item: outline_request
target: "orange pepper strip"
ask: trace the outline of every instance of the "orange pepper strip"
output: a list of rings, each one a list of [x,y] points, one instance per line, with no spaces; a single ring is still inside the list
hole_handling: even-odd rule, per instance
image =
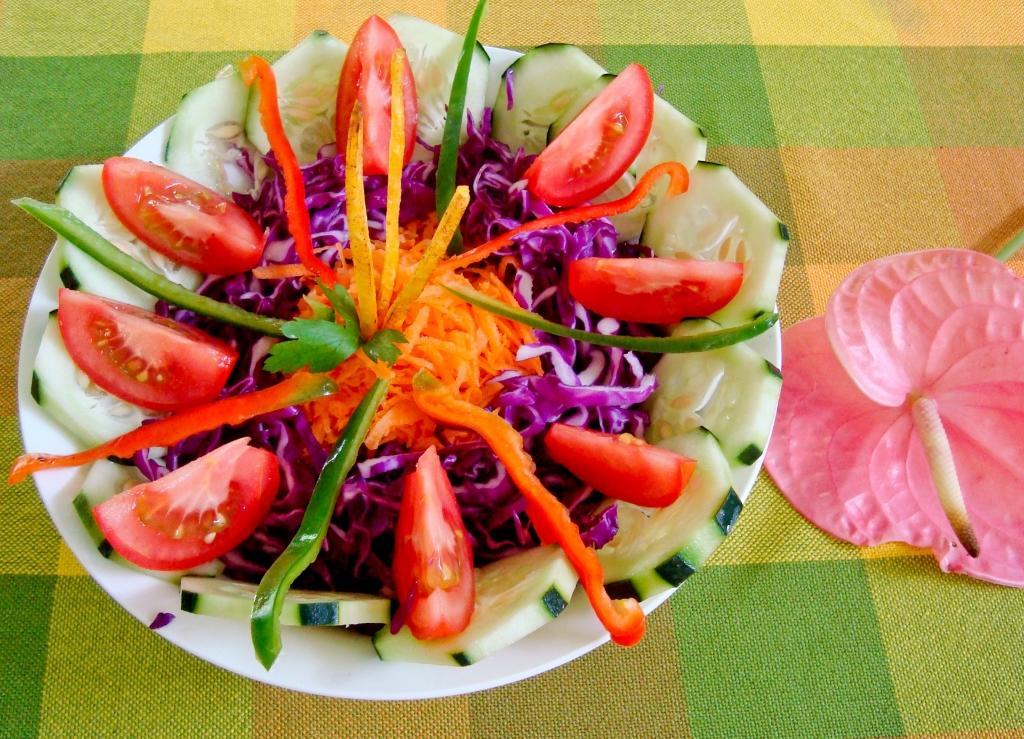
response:
[[[685,166],[677,162],[665,162],[657,165],[643,175],[631,193],[622,198],[604,203],[577,207],[558,212],[521,225],[452,259],[446,260],[439,270],[448,271],[467,267],[490,256],[496,251],[510,244],[517,236],[537,230],[569,223],[577,223],[627,212],[641,204],[660,177],[667,176],[671,178],[666,197],[672,197],[687,191],[689,183],[689,173]]]
[[[627,646],[637,643],[645,632],[645,616],[637,601],[633,598],[612,600],[605,589],[603,569],[594,551],[583,543],[578,527],[571,520],[568,511],[556,497],[546,489],[534,473],[534,462],[524,450],[522,437],[506,421],[496,414],[455,397],[435,377],[421,370],[413,380],[413,400],[423,412],[439,423],[470,429],[482,437],[506,468],[516,486],[527,500],[527,512],[544,541],[554,541],[560,545],[579,576],[595,613],[616,643]]]
[[[250,56],[241,62],[239,68],[243,79],[247,85],[257,84],[260,94],[259,110],[261,122],[283,176],[285,184],[284,204],[289,231],[295,240],[297,253],[302,264],[319,280],[332,287],[337,281],[337,277],[327,264],[314,255],[310,221],[301,169],[284,129],[278,105],[276,82],[273,70],[265,59],[258,56]]]
[[[281,279],[286,279],[298,277],[305,277],[309,276],[309,272],[305,266],[301,264],[275,264],[271,265],[263,265],[255,267],[252,271],[253,277],[260,279],[266,279],[270,280]]]
[[[200,432],[212,430],[224,425],[237,425],[254,417],[337,392],[337,385],[326,375],[300,371],[274,386],[261,390],[214,401],[144,425],[94,448],[68,455],[26,454],[15,460],[8,477],[9,484],[16,484],[32,473],[47,469],[78,466],[108,457],[128,458],[137,451],[157,446],[168,446]]]

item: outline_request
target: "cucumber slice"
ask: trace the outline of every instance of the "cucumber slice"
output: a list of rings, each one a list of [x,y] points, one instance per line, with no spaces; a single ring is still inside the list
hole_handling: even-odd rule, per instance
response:
[[[361,624],[389,624],[391,604],[389,599],[363,594],[303,591],[292,589],[286,596],[281,616],[282,626],[347,626]],[[224,579],[185,577],[181,581],[181,610],[195,614],[248,621],[250,617],[257,586],[252,584]]]
[[[620,242],[635,242],[639,240],[642,234],[650,204],[646,202],[631,210],[608,218],[616,229]],[[627,171],[607,190],[592,201],[596,203],[604,203],[624,197],[634,189],[636,184],[636,178]]]
[[[699,126],[660,97],[655,96],[654,111],[651,132],[647,141],[628,171],[607,191],[593,200],[597,204],[626,196],[635,186],[637,179],[656,165],[666,161],[679,161],[690,169],[706,154],[707,140]],[[665,182],[659,182],[641,205],[628,212],[611,218],[618,232],[621,241],[635,241],[639,239],[651,208],[660,201],[667,186]],[[605,74],[584,89],[548,130],[547,140],[550,144],[609,83],[615,79],[615,75]]]
[[[64,287],[81,291],[151,310],[155,307],[157,299],[113,273],[64,239],[58,238],[55,250],[58,261],[60,279]]]
[[[637,179],[654,166],[665,161],[679,161],[691,170],[706,154],[707,139],[700,127],[662,98],[655,94],[651,134],[643,148],[629,170]],[[548,130],[547,142],[551,143],[579,114],[585,107],[605,89],[617,75],[605,74],[583,89],[576,98],[552,124]]]
[[[119,221],[107,202],[102,186],[102,165],[80,165],[71,169],[60,184],[56,196],[56,204],[66,208],[124,252],[159,274],[189,289],[197,288],[203,278],[199,272],[176,263],[137,240]],[[143,298],[138,289],[65,241],[61,246],[64,269],[71,268],[72,272],[61,277],[77,282],[79,289],[111,299],[123,300],[150,309],[155,303],[155,299],[147,295]]]
[[[526,636],[558,616],[569,602],[577,581],[576,574],[559,548],[548,546],[528,550],[491,564],[477,571],[475,612],[467,629],[460,634],[451,637],[427,641],[417,640],[405,626],[395,636],[384,628],[373,637],[374,647],[382,660],[465,666],[472,664]]]
[[[128,404],[94,385],[84,373],[77,368],[65,349],[54,311],[43,334],[33,371],[32,392],[36,401],[44,411],[87,446],[95,446],[134,429],[153,414],[132,404]]]
[[[110,548],[98,527],[92,513],[94,507],[104,502],[114,495],[144,481],[144,477],[134,466],[116,463],[108,460],[98,460],[91,465],[83,481],[79,492],[73,500],[72,503],[91,539],[101,551],[108,552]]]
[[[634,594],[644,599],[677,586],[703,564],[732,528],[742,505],[733,488],[730,468],[713,434],[706,429],[698,428],[685,434],[662,440],[658,445],[696,460],[697,464],[694,474],[680,498],[669,507],[657,509],[646,509],[620,502],[618,512],[619,530],[615,538],[597,553],[604,568],[609,590],[617,595]]]
[[[546,141],[549,145],[582,111],[592,101],[616,78],[616,74],[606,73],[596,79],[580,91],[568,106],[551,125],[548,130]]]
[[[403,13],[394,13],[388,17],[388,22],[396,32],[407,54],[415,81],[418,107],[417,136],[432,147],[441,143],[447,112],[447,107],[464,37],[420,18]],[[470,68],[466,96],[465,111],[462,123],[463,141],[466,135],[468,114],[471,113],[476,124],[481,121],[486,99],[490,58],[481,44],[477,42]],[[419,145],[416,150],[418,158],[430,159],[433,154]]]
[[[165,163],[171,169],[225,195],[235,192],[248,192],[253,186],[252,178],[241,165],[243,152],[252,148],[244,134],[244,123],[249,94],[249,90],[234,67],[229,65],[222,69],[214,80],[186,94],[181,100],[169,132],[165,152]]]
[[[273,64],[277,85],[279,106],[285,131],[300,164],[304,165],[314,162],[321,147],[336,140],[335,119],[338,86],[341,71],[348,47],[325,30],[316,30]],[[250,93],[245,121],[245,134],[255,147],[264,154],[271,149],[261,123],[258,108],[260,97],[257,87],[253,87]]]
[[[783,384],[781,371],[744,343],[702,353],[665,355],[654,368],[659,386],[647,403],[651,414],[650,439],[655,442],[684,432],[695,426],[704,426],[716,435],[729,462],[735,468],[749,466],[759,459],[767,444]],[[675,335],[712,330],[718,327],[713,321],[702,319],[683,321],[674,331]]]
[[[760,199],[754,195],[728,167],[708,162],[700,162],[692,169],[689,190],[682,195],[662,202],[651,210],[641,240],[660,257],[671,257],[744,262],[745,271],[743,283],[736,297],[711,317],[725,326],[737,325],[774,309],[789,242],[788,230]]]
[[[571,105],[580,92],[604,74],[605,70],[578,47],[566,44],[551,43],[535,47],[511,65],[503,76],[493,108],[493,136],[513,149],[522,148],[528,153],[539,153],[545,146],[549,126]],[[513,74],[513,105],[510,111],[508,105],[506,80],[509,74]]]
[[[658,164],[667,161],[679,161],[691,170],[707,155],[707,139],[702,129],[693,121],[662,98],[656,95],[654,99],[652,129],[648,140],[630,169],[638,178]]]

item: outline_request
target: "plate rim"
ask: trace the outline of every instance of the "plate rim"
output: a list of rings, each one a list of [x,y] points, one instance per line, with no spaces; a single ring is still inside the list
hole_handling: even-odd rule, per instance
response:
[[[332,633],[310,628],[285,630],[286,648],[272,670],[263,670],[249,649],[248,658],[220,648],[222,640],[245,633],[244,643],[249,646],[248,631],[241,622],[182,614],[176,604],[168,607],[169,597],[177,601],[178,587],[101,557],[69,503],[82,474],[81,468],[33,474],[33,483],[57,532],[90,577],[105,593],[144,627],[160,609],[176,613],[174,622],[155,632],[190,655],[238,675],[273,686],[321,696],[365,700],[417,700],[464,695],[518,682],[564,665],[609,641],[608,633],[600,626],[578,588],[564,614],[524,639],[470,667],[453,667],[380,661],[369,648],[369,637]],[[32,367],[48,313],[54,308],[58,280],[55,242],[38,274],[26,311],[19,344],[16,390],[19,430],[24,448],[44,448],[61,454],[79,446],[32,401],[30,391]],[[326,660],[323,645],[339,643],[352,644],[358,639],[380,678],[376,682],[391,689],[391,693],[361,688],[359,679],[342,664],[321,674],[299,658],[300,653]],[[165,142],[173,114],[142,136],[125,154],[162,163]],[[750,344],[765,357],[781,368],[781,330],[778,324]],[[544,660],[517,661],[515,652],[548,650],[562,643],[555,632],[578,638],[582,630],[590,634]],[[521,53],[488,45],[492,66],[490,87],[497,85],[496,67],[503,69]],[[763,461],[763,455],[734,486],[745,502],[757,480]],[[642,602],[644,612],[649,613],[669,599],[677,587]],[[506,671],[493,669],[511,658],[512,668]],[[313,648],[296,649],[300,640]]]

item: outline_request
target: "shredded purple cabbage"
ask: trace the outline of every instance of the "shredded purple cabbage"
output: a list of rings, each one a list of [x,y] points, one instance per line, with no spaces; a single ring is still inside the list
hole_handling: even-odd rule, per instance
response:
[[[158,612],[151,622],[148,628],[152,630],[157,630],[165,627],[175,620],[175,614],[167,612]]]
[[[617,532],[617,508],[546,457],[541,438],[546,426],[557,421],[613,433],[642,434],[649,418],[639,406],[655,389],[649,360],[621,350],[538,334],[538,343],[520,348],[520,358],[539,357],[545,373],[538,377],[509,372],[499,378],[504,387],[496,402],[501,415],[522,433],[542,482],[568,507],[589,545],[601,548]],[[134,457],[139,469],[152,480],[237,437],[250,435],[254,445],[275,452],[281,462],[283,485],[268,518],[250,538],[223,558],[228,577],[256,582],[294,536],[326,455],[314,437],[304,414],[296,406],[251,420],[241,426],[199,434],[169,448],[162,457],[148,450]],[[360,590],[391,595],[390,561],[404,475],[414,467],[419,454],[390,443],[359,462],[344,484],[320,556],[298,582],[299,587]],[[575,226],[559,226],[523,236],[506,253],[517,253],[523,268],[504,276],[521,305],[567,325],[610,333],[645,333],[644,328],[594,316],[575,303],[568,292],[565,276],[568,263],[589,256],[636,256],[640,247],[619,243],[612,223],[603,219]],[[479,565],[536,545],[538,540],[525,514],[525,502],[490,449],[476,442],[440,450],[441,459],[455,489]],[[521,177],[534,158],[490,138],[491,110],[477,126],[470,119],[468,139],[459,151],[459,182],[470,186],[473,196],[462,230],[469,247],[552,210],[527,192]],[[347,242],[343,159],[328,151],[303,171],[315,245],[329,262],[336,258],[336,247]],[[298,280],[270,281],[239,275],[208,278],[199,292],[264,315],[293,316],[304,292]],[[225,394],[232,395],[268,386],[281,379],[260,369],[270,340],[161,304],[158,309],[176,320],[202,328],[236,345],[241,356]],[[268,231],[265,264],[298,262],[284,216],[281,180],[272,156],[266,158],[270,172],[254,195],[236,194],[234,199]],[[402,224],[427,217],[434,209],[434,163],[413,162],[403,170]],[[366,178],[369,224],[376,237],[382,236],[386,198],[385,177]]]

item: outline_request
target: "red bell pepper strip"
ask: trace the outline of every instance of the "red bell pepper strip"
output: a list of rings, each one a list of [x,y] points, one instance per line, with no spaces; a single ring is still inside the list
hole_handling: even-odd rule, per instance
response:
[[[284,129],[279,109],[275,76],[272,69],[266,60],[258,56],[250,56],[241,62],[239,68],[243,79],[247,85],[256,84],[260,93],[259,111],[261,123],[267,136],[272,151],[281,170],[285,185],[284,204],[289,231],[295,240],[297,253],[303,265],[319,280],[331,287],[338,281],[334,271],[314,254],[310,221],[301,169]]]
[[[670,182],[666,196],[671,197],[686,192],[689,184],[689,173],[685,166],[677,162],[664,162],[657,165],[643,175],[632,191],[622,198],[604,203],[581,206],[560,211],[523,224],[454,258],[445,261],[441,266],[440,270],[451,270],[467,267],[490,256],[496,251],[510,244],[520,235],[545,228],[572,223],[579,223],[603,217],[613,216],[632,210],[641,204],[660,177],[669,176]]]
[[[603,569],[594,551],[582,542],[578,527],[571,521],[568,510],[536,477],[533,459],[525,452],[522,438],[514,428],[498,415],[455,397],[435,377],[422,370],[413,379],[413,400],[422,411],[437,422],[469,429],[480,435],[507,469],[515,485],[527,500],[527,513],[544,541],[558,542],[576,571],[597,616],[616,643],[626,646],[636,644],[643,636],[645,629],[645,616],[637,601],[633,598],[613,600],[605,590]]]
[[[25,479],[29,474],[48,469],[78,466],[109,457],[128,458],[139,450],[173,444],[197,433],[215,429],[223,425],[237,425],[254,417],[337,392],[337,386],[327,375],[298,372],[281,382],[266,389],[213,401],[147,424],[91,449],[69,455],[25,454],[16,459],[9,474],[8,483],[13,485]]]

